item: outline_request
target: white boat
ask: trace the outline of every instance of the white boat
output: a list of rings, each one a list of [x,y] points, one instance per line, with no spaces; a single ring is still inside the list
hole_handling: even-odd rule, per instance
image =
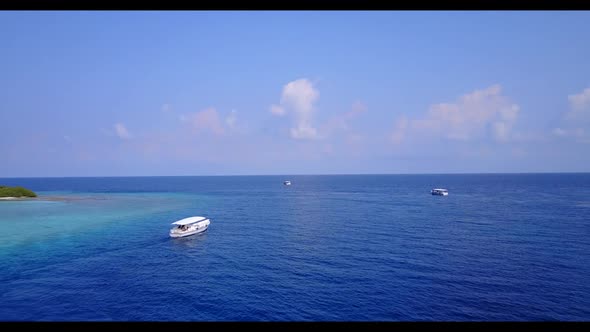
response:
[[[283,184],[288,186],[291,185],[291,181],[287,181],[289,180],[285,181],[284,180]]]
[[[210,222],[208,218],[200,216],[193,216],[176,221],[171,224],[175,226],[169,230],[170,237],[176,238],[179,237],[183,237],[204,232],[208,229]]]
[[[448,196],[448,191],[449,190],[440,188],[436,188],[431,190],[431,194],[434,195],[444,196]]]

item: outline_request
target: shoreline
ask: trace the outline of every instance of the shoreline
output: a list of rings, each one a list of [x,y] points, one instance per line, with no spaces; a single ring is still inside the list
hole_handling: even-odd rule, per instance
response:
[[[29,197],[25,196],[17,197],[0,197],[0,202],[5,201],[11,202],[20,201],[44,201],[67,202],[75,201],[90,200],[104,200],[109,198],[99,197],[95,197],[83,195],[81,196],[75,195],[77,196],[45,196]]]
[[[0,197],[0,200],[24,200],[35,199],[38,197],[30,197],[22,196],[20,197]]]

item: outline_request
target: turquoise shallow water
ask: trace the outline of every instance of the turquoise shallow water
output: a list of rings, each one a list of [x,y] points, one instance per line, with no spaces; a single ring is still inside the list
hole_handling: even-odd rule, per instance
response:
[[[166,216],[165,212],[172,211],[178,214],[189,206],[189,199],[187,195],[169,194],[110,194],[98,193],[86,194],[46,192],[38,192],[39,196],[57,200],[43,200],[8,202],[1,202],[2,216],[7,222],[0,223],[0,248],[4,250],[22,250],[24,246],[42,243],[50,243],[76,236],[98,234],[107,230],[116,230],[125,231],[130,227],[136,228],[136,234],[150,227],[149,223],[143,223],[141,227],[135,227],[138,220],[151,217],[155,220],[168,221],[173,215]],[[195,195],[189,195],[191,201],[199,198]]]
[[[590,316],[590,225],[590,174],[428,175],[290,176],[293,186],[282,186],[283,176],[219,177],[81,178],[0,179],[0,184],[25,186],[36,191],[43,198],[60,197],[56,200],[0,202],[0,321],[422,321],[458,321],[587,320]],[[180,239],[168,238],[170,222],[192,215],[210,216],[211,228],[202,235]],[[448,187],[449,197],[430,196],[432,187]]]

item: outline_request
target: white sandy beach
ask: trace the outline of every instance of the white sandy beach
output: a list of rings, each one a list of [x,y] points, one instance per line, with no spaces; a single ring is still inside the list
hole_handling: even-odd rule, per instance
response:
[[[83,197],[77,196],[55,196],[29,197],[23,196],[21,197],[0,197],[0,201],[4,200],[5,201],[23,201],[27,200],[48,201],[74,201],[78,200],[99,199],[106,199],[104,198],[89,197],[81,196]]]

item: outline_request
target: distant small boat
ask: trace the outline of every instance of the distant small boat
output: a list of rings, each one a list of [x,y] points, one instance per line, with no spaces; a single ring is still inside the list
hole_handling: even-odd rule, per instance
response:
[[[436,188],[431,190],[431,194],[434,195],[444,196],[448,196],[448,191],[449,190],[440,188]]]
[[[283,184],[288,186],[291,185],[291,181],[287,181],[289,180],[285,181],[284,180]]]
[[[195,217],[190,217],[179,220],[172,223],[175,226],[169,231],[170,237],[176,238],[179,237],[183,237],[195,234],[201,233],[207,230],[210,223],[210,221],[208,218],[200,216],[193,216]]]

